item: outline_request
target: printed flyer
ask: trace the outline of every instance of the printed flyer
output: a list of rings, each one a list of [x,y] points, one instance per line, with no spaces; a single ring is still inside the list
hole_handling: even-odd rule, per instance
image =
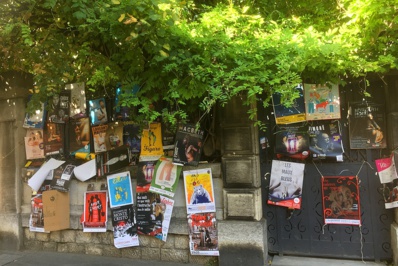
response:
[[[395,157],[394,152],[390,157],[381,159],[375,160],[377,171],[381,182],[383,186],[383,196],[385,203],[385,208],[387,209],[394,208],[398,207],[398,177],[394,157]]]
[[[338,85],[334,84],[304,84],[305,105],[306,109],[306,120],[318,120],[337,119],[341,119],[340,108],[340,104],[339,89]]]
[[[385,204],[385,208],[387,209],[396,208],[398,207],[398,179],[394,179],[393,181],[386,183],[384,183],[382,184],[383,188],[382,187],[383,196]]]
[[[283,99],[282,101],[280,93],[274,93],[272,96],[272,100],[274,109],[275,119],[277,124],[287,124],[301,122],[306,121],[304,97],[303,87],[300,83],[295,89],[299,97],[295,99],[293,105],[287,108],[283,103]]]
[[[90,153],[89,144],[90,146],[90,133],[89,118],[85,117],[82,117],[78,118],[74,118],[70,119],[69,128],[69,152],[71,153],[75,153],[75,152],[83,149],[86,153]]]
[[[127,121],[123,122],[123,143],[128,146],[131,152],[131,153],[136,154],[140,153],[141,147],[141,138],[140,129],[139,125],[138,125],[132,121]]]
[[[155,168],[154,177],[152,180],[149,190],[150,192],[154,192],[168,197],[173,198],[177,187],[180,175],[182,170],[182,166],[176,165],[172,163],[172,158],[162,157],[157,161]]]
[[[104,152],[108,150],[108,148],[106,144],[107,134],[108,125],[104,125],[93,126],[92,128],[93,136],[94,147],[94,151],[95,153]]]
[[[188,171],[183,171],[185,192],[186,199],[187,213],[190,214],[195,213],[216,212],[213,186],[211,168],[205,169],[200,169]]]
[[[174,164],[183,165],[188,165],[197,166],[200,160],[202,149],[203,144],[204,130],[196,129],[195,125],[191,125],[187,124],[188,125],[183,125],[179,126],[176,134],[175,141],[173,161]]]
[[[131,179],[130,174],[129,171],[123,172],[107,176],[108,192],[109,192],[110,206],[112,209],[116,207],[132,204],[134,204]]]
[[[123,126],[122,122],[112,122],[114,123],[109,123],[108,126],[106,134],[106,147],[109,149],[114,149],[123,145]]]
[[[70,113],[71,118],[87,117],[86,110],[86,101],[85,88],[85,84],[86,83],[83,82],[79,83],[67,84],[64,89],[71,92]]]
[[[141,146],[140,161],[151,161],[159,159],[163,154],[163,150],[161,130],[161,123],[152,123],[149,125],[149,129],[143,129],[141,139]]]
[[[32,232],[41,232],[50,233],[47,231],[45,231],[44,226],[43,202],[42,197],[42,192],[50,190],[51,186],[50,186],[52,175],[49,174],[48,179],[45,180],[36,194],[32,196],[31,201],[31,212],[29,222],[29,230]]]
[[[30,160],[32,159],[36,159],[45,158],[44,152],[43,135],[43,130],[41,129],[28,129],[27,132],[25,139],[24,137],[25,143],[26,159]]]
[[[354,176],[324,176],[322,179],[322,188],[323,206],[324,220],[325,224],[336,224],[357,225],[361,225],[360,206],[360,200],[359,191],[358,178]]]
[[[143,161],[145,162],[140,162],[138,163],[137,180],[137,187],[139,187],[144,191],[148,191],[154,175],[155,167],[157,161]]]
[[[65,123],[69,120],[70,112],[70,91],[62,91],[62,92],[58,94],[54,94],[51,101],[50,102],[49,107],[48,118],[48,122],[57,123]]]
[[[111,209],[112,217],[112,222],[114,238],[114,244],[116,248],[123,248],[135,246],[139,246],[139,241],[137,233],[136,217],[134,207],[133,205],[126,205],[118,207]]]
[[[107,123],[108,122],[108,118],[106,105],[105,100],[104,98],[99,98],[101,99],[89,100],[89,112],[90,122],[93,126]]]
[[[218,235],[216,217],[215,213],[200,213],[198,214],[188,214],[189,237],[189,241],[190,251],[191,255],[219,256],[218,241]]]
[[[84,199],[84,220],[82,224],[83,228],[83,232],[106,232],[107,226],[107,219],[108,215],[107,210],[107,195],[106,191],[91,191],[85,192]]]
[[[285,125],[278,126],[275,135],[275,153],[279,155],[302,160],[308,158],[309,154],[309,143],[308,126],[301,123]]]
[[[49,155],[54,155],[63,153],[64,149],[64,124],[54,123],[46,123],[46,125],[44,129],[44,152],[46,156]]]
[[[121,170],[126,167],[130,164],[131,160],[129,152],[128,147],[122,146],[115,149],[100,153],[97,153],[95,157],[96,167],[98,177],[99,176],[103,176],[106,174]]]
[[[138,234],[145,235],[153,236],[157,238],[162,239],[162,225],[164,220],[164,216],[166,208],[165,204],[161,202],[161,199],[159,194],[154,193],[146,191],[142,188],[137,187],[137,220]]]
[[[34,113],[32,114],[26,113],[25,116],[23,126],[25,128],[42,129],[44,128],[44,124],[46,117],[46,105],[43,103],[41,103],[41,108]],[[29,97],[29,102],[31,98],[32,97]]]
[[[66,165],[62,165],[55,169],[54,172],[54,176],[51,183],[51,188],[54,189],[58,190],[62,192],[66,192],[69,191],[69,188],[73,173],[76,166],[72,164],[68,164]]]
[[[272,165],[270,181],[269,187],[268,204],[286,207],[293,209],[300,209],[302,200],[303,181],[305,164],[301,163],[287,162],[285,161],[273,160]]]

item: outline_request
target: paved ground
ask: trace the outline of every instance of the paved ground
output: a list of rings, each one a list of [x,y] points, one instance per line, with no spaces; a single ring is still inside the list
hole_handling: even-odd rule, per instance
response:
[[[360,261],[354,260],[345,260],[333,259],[313,258],[293,256],[274,256],[271,263],[268,265],[275,266],[288,266],[292,265],[297,266],[384,266],[389,265],[383,262]]]

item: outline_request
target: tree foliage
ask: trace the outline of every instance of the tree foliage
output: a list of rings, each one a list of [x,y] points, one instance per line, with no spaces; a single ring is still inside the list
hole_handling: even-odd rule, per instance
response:
[[[285,105],[291,104],[295,96],[294,86],[304,80],[319,83],[329,81],[342,83],[345,78],[364,76],[371,72],[382,73],[396,68],[398,27],[397,6],[394,0],[379,1],[371,0],[305,0],[289,1],[261,0],[257,1],[163,0],[93,0],[7,0],[0,8],[0,55],[3,59],[0,63],[0,73],[11,70],[32,73],[35,82],[33,91],[37,103],[45,100],[68,83],[85,81],[93,95],[107,96],[118,83],[127,91],[121,99],[121,104],[135,107],[142,118],[152,120],[161,114],[172,122],[182,119],[193,113],[196,119],[211,109],[214,104],[225,104],[233,96],[247,94],[248,103],[260,98],[267,105],[273,92],[280,92]],[[128,93],[135,84],[140,88],[137,94]]]

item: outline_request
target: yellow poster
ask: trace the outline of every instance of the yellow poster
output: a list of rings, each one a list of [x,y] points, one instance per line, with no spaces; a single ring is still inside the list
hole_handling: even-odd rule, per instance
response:
[[[160,158],[163,154],[162,136],[161,131],[161,124],[159,123],[151,123],[148,129],[143,129],[143,130],[141,138],[141,148],[140,161],[145,161],[156,160]]]

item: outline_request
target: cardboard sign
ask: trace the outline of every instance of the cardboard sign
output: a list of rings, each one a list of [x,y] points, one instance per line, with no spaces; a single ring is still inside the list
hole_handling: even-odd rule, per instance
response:
[[[65,192],[60,192],[56,190],[50,190],[48,191],[44,191],[42,195],[43,206],[44,222],[44,227],[45,231],[56,231],[70,228],[70,204],[69,193]]]

